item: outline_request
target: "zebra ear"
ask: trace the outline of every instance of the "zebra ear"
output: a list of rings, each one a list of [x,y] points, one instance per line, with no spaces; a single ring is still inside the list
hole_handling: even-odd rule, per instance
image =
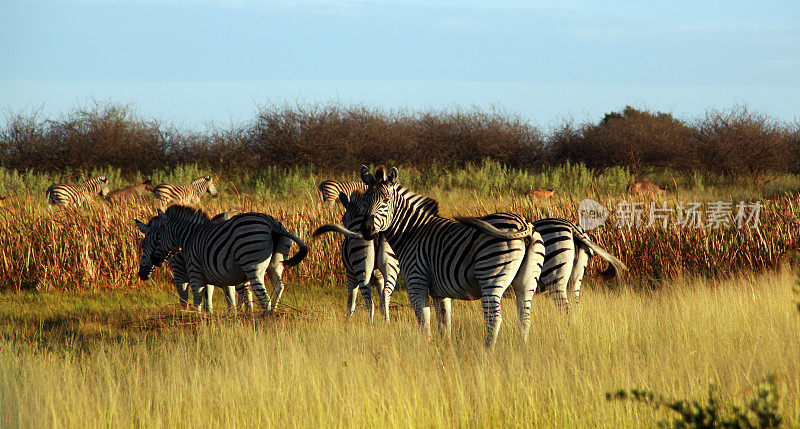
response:
[[[341,204],[345,207],[347,207],[349,203],[348,197],[347,196],[344,192],[340,192],[339,195],[339,200]]]
[[[396,167],[392,167],[389,171],[387,176],[387,180],[386,181],[391,184],[392,184],[396,183],[398,176],[399,173],[397,168]]]
[[[369,168],[364,165],[361,165],[360,170],[360,172],[361,178],[363,182],[364,183],[369,186],[373,186],[375,183],[375,179],[371,172],[370,173]]]
[[[150,227],[138,220],[134,219],[136,224],[138,228],[142,233],[146,235],[150,230]]]

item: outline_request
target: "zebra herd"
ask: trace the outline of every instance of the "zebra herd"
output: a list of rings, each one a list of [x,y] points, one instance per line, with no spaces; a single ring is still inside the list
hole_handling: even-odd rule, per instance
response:
[[[148,192],[152,192],[154,197],[162,208],[171,202],[183,204],[198,204],[201,196],[207,193],[214,197],[218,194],[211,176],[205,176],[195,179],[188,185],[182,185],[166,183],[153,187],[150,180],[146,180],[141,184],[110,191],[108,177],[101,175],[89,179],[79,185],[72,185],[54,184],[45,191],[48,207],[58,206],[67,207],[81,205],[91,200],[96,196],[104,197],[107,203],[114,205],[132,201],[144,195]]]
[[[563,312],[578,304],[581,284],[586,267],[595,254],[610,263],[604,274],[612,276],[627,269],[624,264],[592,241],[580,227],[564,219],[548,218],[530,222],[515,213],[495,213],[480,217],[441,217],[435,200],[415,193],[399,183],[397,168],[379,167],[374,174],[365,166],[360,167],[361,182],[325,181],[318,187],[323,202],[340,202],[345,209],[340,224],[324,224],[312,233],[315,238],[329,231],[344,235],[341,253],[347,279],[347,314],[352,316],[360,292],[370,321],[374,318],[373,286],[378,289],[380,314],[389,322],[389,302],[401,272],[419,325],[427,335],[431,330],[431,306],[435,311],[439,328],[449,338],[451,321],[451,300],[481,300],[486,328],[485,345],[490,348],[495,342],[502,320],[500,300],[508,288],[514,289],[522,338],[526,338],[530,328],[531,301],[534,294],[548,292]],[[193,309],[211,311],[214,286],[223,288],[229,308],[235,312],[238,298],[248,310],[253,308],[252,292],[263,310],[275,310],[284,288],[282,277],[284,268],[299,264],[309,254],[307,245],[271,216],[261,213],[223,214],[211,218],[199,209],[173,204],[146,222],[135,221],[143,235],[139,277],[146,281],[155,269],[167,262],[173,272],[173,280],[183,309],[189,309],[191,292]],[[118,191],[121,197],[151,191],[162,207],[169,202],[196,203],[205,192],[216,197],[217,191],[210,176],[197,178],[189,185],[162,184],[154,187],[148,182]],[[99,175],[77,186],[53,185],[47,191],[48,204],[69,206],[80,204],[96,195],[107,196],[109,179]],[[289,256],[292,241],[300,248],[293,256]],[[270,295],[265,287],[266,276],[274,288]]]
[[[583,273],[591,258],[595,253],[610,263],[605,274],[611,276],[626,269],[624,264],[592,241],[580,227],[564,219],[544,219],[531,223],[513,213],[496,213],[479,218],[459,217],[453,220],[439,216],[437,201],[417,194],[399,184],[397,168],[380,167],[374,176],[364,165],[360,171],[362,182],[325,182],[319,187],[322,198],[329,201],[339,187],[339,199],[346,208],[342,221],[343,225],[323,225],[314,232],[314,236],[331,231],[342,233],[345,237],[343,260],[348,272],[349,302],[353,301],[356,285],[363,295],[368,312],[372,315],[372,303],[369,284],[371,276],[379,271],[388,286],[380,287],[382,312],[393,289],[397,271],[391,268],[399,265],[399,272],[403,274],[410,300],[419,324],[426,333],[430,332],[431,300],[437,314],[438,324],[446,336],[450,333],[451,299],[481,300],[486,326],[486,347],[494,344],[502,320],[500,305],[502,295],[510,287],[515,290],[518,315],[523,338],[527,337],[530,325],[531,300],[534,293],[548,291],[563,311],[570,311],[568,292],[572,294],[577,305]],[[386,272],[395,274],[395,279],[386,279]],[[383,261],[384,267],[379,262],[375,267],[370,261]]]

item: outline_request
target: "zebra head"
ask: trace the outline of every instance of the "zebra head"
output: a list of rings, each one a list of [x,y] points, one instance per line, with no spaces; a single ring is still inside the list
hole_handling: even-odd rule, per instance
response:
[[[139,221],[135,220],[138,229],[145,235],[142,241],[142,251],[140,263],[139,276],[141,280],[148,280],[156,267],[161,267],[165,261],[170,257],[173,252],[172,246],[169,246],[166,242],[166,235],[164,231],[163,225],[167,220],[167,216],[163,211],[159,210],[159,215],[153,218],[146,224]]]
[[[395,196],[398,186],[397,180],[398,172],[396,167],[388,169],[384,166],[379,166],[374,177],[366,166],[362,165],[360,171],[362,180],[368,187],[363,199],[363,206],[364,220],[361,226],[361,231],[364,238],[368,240],[373,239],[374,235],[387,230],[392,223],[395,206]]]
[[[110,190],[109,185],[109,181],[107,177],[103,175],[96,177],[97,181],[97,192],[102,198],[109,194]]]
[[[213,197],[217,197],[218,193],[214,184],[211,176],[206,176],[204,178],[207,184],[207,189],[206,191]]]
[[[354,190],[349,197],[343,192],[339,192],[339,202],[345,207],[345,211],[342,217],[342,225],[349,229],[354,231],[358,230],[363,222],[364,216],[364,191],[360,190]]]

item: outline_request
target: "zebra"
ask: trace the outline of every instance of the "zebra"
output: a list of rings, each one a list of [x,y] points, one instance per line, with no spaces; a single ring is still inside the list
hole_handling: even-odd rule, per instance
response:
[[[65,185],[55,184],[50,186],[46,191],[46,199],[50,209],[54,205],[67,207],[80,205],[92,199],[96,195],[103,197],[109,193],[108,179],[105,175],[100,175],[89,179],[78,185]]]
[[[179,296],[179,302],[181,310],[189,310],[189,305],[188,295],[190,290],[188,286],[189,280],[186,265],[186,261],[182,252],[174,252],[174,254],[166,260],[173,273],[173,283]],[[228,286],[223,289],[229,310],[235,314],[237,306],[235,291],[238,295],[247,311],[252,311],[252,294],[248,287],[247,282],[234,286]],[[221,213],[211,218],[210,222],[220,222],[228,220],[232,217],[232,211]],[[198,300],[203,300],[204,290],[199,291],[200,297]],[[207,309],[208,303],[206,299],[204,301]]]
[[[206,310],[212,312],[213,285],[232,286],[248,281],[262,308],[266,311],[274,311],[283,291],[282,273],[285,266],[295,266],[307,256],[308,248],[300,238],[288,232],[282,224],[271,216],[260,213],[247,213],[239,214],[224,222],[214,222],[201,210],[175,204],[164,211],[158,210],[158,215],[145,224],[136,219],[136,225],[145,236],[142,242],[142,252],[139,275],[142,280],[147,280],[155,269],[178,251],[183,254],[189,284],[194,296],[194,306],[201,312],[201,291],[205,292]],[[273,286],[273,298],[268,297],[264,284],[264,274],[269,276]],[[299,246],[298,253],[286,260],[292,240]]]
[[[379,235],[372,240],[365,240],[357,234],[353,234],[347,229],[343,229],[334,224],[327,224],[319,227],[311,234],[315,238],[326,232],[341,232],[345,237],[342,247],[342,259],[346,272],[348,296],[347,307],[347,316],[351,317],[355,310],[356,300],[356,294],[360,291],[363,298],[370,323],[372,323],[374,312],[374,306],[371,294],[371,287],[375,286],[378,290],[380,295],[380,310],[386,322],[390,322],[389,311],[389,303],[391,295],[395,288],[399,271],[399,263],[392,249],[383,237]],[[360,188],[351,193],[350,199],[343,191],[339,195],[339,200],[346,209],[342,219],[342,224],[347,228],[357,228],[363,220],[363,192]]]
[[[333,206],[340,197],[340,194],[351,195],[354,191],[359,190],[363,192],[367,191],[367,187],[364,183],[356,181],[347,181],[345,182],[332,180],[328,180],[321,183],[318,188],[319,189],[320,197],[323,203],[329,203]]]
[[[590,240],[585,231],[579,226],[565,219],[553,218],[545,218],[533,222],[533,226],[542,236],[546,250],[543,267],[539,280],[540,287],[537,293],[549,292],[558,307],[566,313],[570,312],[570,304],[568,296],[568,291],[573,295],[575,307],[579,306],[579,296],[582,280],[585,270],[595,253],[607,261],[609,265],[603,273],[604,277],[610,278],[623,273],[627,268],[624,263]]]
[[[154,192],[155,198],[161,201],[161,203],[166,204],[172,201],[176,201],[180,204],[199,204],[200,198],[204,193],[208,192],[212,197],[216,197],[218,193],[214,184],[211,176],[205,176],[193,180],[189,185],[179,185],[168,183],[164,183],[157,186]]]
[[[363,182],[369,186],[364,198],[365,218],[361,225],[362,236],[368,240],[381,232],[396,253],[418,321],[424,332],[430,335],[430,310],[429,297],[434,299],[436,307],[448,312],[440,323],[449,323],[448,298],[467,300],[481,299],[486,327],[486,347],[491,348],[494,344],[502,321],[500,302],[502,295],[509,286],[514,287],[523,341],[527,338],[530,325],[530,301],[535,291],[544,255],[544,244],[532,225],[519,215],[507,213],[504,229],[517,232],[506,232],[493,226],[485,220],[470,218],[449,219],[438,216],[438,204],[435,200],[416,194],[397,183],[398,171],[381,166],[374,177],[363,164],[360,171]]]

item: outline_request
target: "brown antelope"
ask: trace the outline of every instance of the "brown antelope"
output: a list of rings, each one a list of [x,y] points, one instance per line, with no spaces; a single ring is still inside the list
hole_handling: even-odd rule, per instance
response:
[[[627,191],[628,195],[666,195],[666,187],[662,189],[647,179],[645,178],[640,181],[632,183],[628,186]]]
[[[148,192],[154,192],[155,188],[152,184],[149,178],[139,185],[133,185],[110,192],[106,197],[106,201],[112,205],[117,204],[130,203],[144,196]]]
[[[554,189],[535,189],[537,190],[532,190],[528,192],[528,196],[534,201],[542,199],[551,198],[554,194]]]

